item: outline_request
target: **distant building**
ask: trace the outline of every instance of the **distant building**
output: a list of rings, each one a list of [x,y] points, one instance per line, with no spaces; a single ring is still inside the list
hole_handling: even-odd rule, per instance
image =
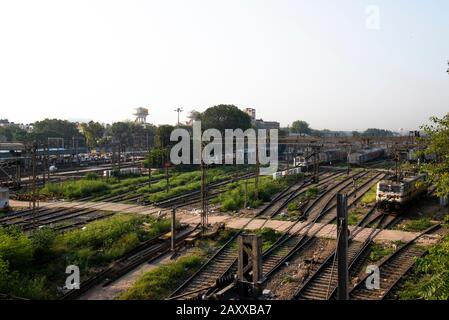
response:
[[[0,127],[6,127],[10,125],[10,124],[8,120],[9,119],[0,119]]]
[[[245,108],[244,111],[246,113],[250,116],[252,122],[256,120],[256,109],[250,108]]]
[[[254,126],[258,129],[264,129],[268,130],[273,129],[280,129],[280,124],[279,122],[271,121],[265,121],[262,119],[257,119],[256,116],[256,109],[252,108],[245,108],[244,111],[246,113],[250,116],[253,127]]]
[[[280,128],[280,124],[279,122],[271,121],[265,121],[261,119],[256,119],[255,122],[256,128],[261,129],[267,129],[265,130],[275,129],[279,130]]]

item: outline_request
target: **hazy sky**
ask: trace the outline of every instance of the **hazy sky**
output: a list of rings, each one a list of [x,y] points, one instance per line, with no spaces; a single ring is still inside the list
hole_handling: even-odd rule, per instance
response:
[[[163,0],[153,1],[71,0],[0,0],[0,117],[17,122],[29,122],[47,117],[74,119],[91,119],[108,122],[132,118],[133,108],[141,106],[150,108],[149,123],[176,123],[175,107],[184,107],[183,119],[191,109],[203,110],[207,107],[222,103],[257,108],[257,116],[267,120],[276,120],[286,125],[297,119],[305,119],[315,128],[351,130],[373,127],[414,129],[433,115],[443,115],[449,111],[449,75],[445,72],[449,55],[449,1],[398,0],[372,1],[354,0],[272,0]],[[379,7],[379,20],[371,9],[366,11],[370,4]]]

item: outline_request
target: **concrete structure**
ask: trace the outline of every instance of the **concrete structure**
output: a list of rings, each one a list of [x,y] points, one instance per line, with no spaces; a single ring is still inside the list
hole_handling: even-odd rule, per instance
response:
[[[144,124],[145,122],[146,124],[146,119],[149,113],[147,108],[142,108],[140,107],[135,109],[136,110],[134,114],[136,117],[136,118],[135,122]]]

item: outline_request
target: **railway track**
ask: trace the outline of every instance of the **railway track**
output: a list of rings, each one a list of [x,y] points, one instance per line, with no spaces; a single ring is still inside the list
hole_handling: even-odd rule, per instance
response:
[[[0,222],[0,225],[4,227],[9,227],[14,226],[18,227],[24,231],[31,231],[46,225],[57,230],[66,231],[77,226],[82,226],[89,222],[105,218],[114,214],[94,209],[58,208],[46,209],[39,211],[34,215],[31,213],[25,217],[21,217],[18,219],[14,219],[4,222]],[[73,222],[67,225],[57,225],[63,222],[73,220]]]
[[[427,249],[421,246],[416,246],[416,241],[425,235],[433,233],[439,229],[442,226],[438,224],[429,228],[410,241],[403,245],[393,253],[378,263],[381,277],[379,290],[370,290],[365,287],[365,282],[369,274],[364,277],[350,290],[349,294],[351,300],[380,300],[385,299],[398,282],[412,267],[415,263],[415,259],[422,256],[426,253]]]
[[[275,196],[275,197],[269,204],[262,209],[228,240],[209,260],[204,263],[200,269],[173,292],[169,295],[168,299],[195,298],[205,292],[212,290],[216,284],[222,281],[223,275],[226,274],[235,262],[237,257],[237,249],[236,242],[237,238],[254,219],[265,215],[272,210],[277,210],[276,203],[287,196],[290,193],[291,185]]]
[[[266,219],[272,219],[280,213],[288,204],[307,191],[306,188],[314,185],[312,181],[304,181],[301,183],[295,184],[288,189],[283,192],[277,199],[276,203],[272,204],[270,210],[266,210],[262,213],[258,215],[259,218]],[[322,187],[328,185],[331,181],[337,177],[342,175],[342,173],[333,173],[326,176],[322,175],[320,176],[322,180],[320,183],[316,184],[316,187]]]
[[[265,282],[279,270],[284,264],[289,259],[314,241],[315,237],[327,224],[324,224],[314,229],[313,234],[309,236],[309,233],[315,225],[322,217],[328,213],[329,209],[327,204],[331,199],[327,199],[321,209],[320,213],[314,217],[293,233],[289,234],[295,225],[292,226],[284,235],[285,238],[278,241],[263,255],[263,270],[264,278],[263,282]],[[308,211],[314,210],[312,205],[303,215],[308,215]],[[356,202],[351,202],[348,204],[351,206]],[[336,219],[336,215],[330,222],[335,219]]]
[[[217,285],[226,283],[233,280],[236,268],[237,254],[236,238],[242,231],[245,226],[235,235],[206,262],[200,270],[172,293],[168,299],[174,299],[197,298],[203,295],[211,295]],[[279,265],[283,259],[297,247],[307,236],[298,236],[298,233],[291,235],[288,229],[285,234],[264,254],[264,265],[269,267],[274,264]],[[297,191],[289,191],[290,187],[271,201],[269,205],[260,211],[254,218],[266,216],[271,216],[273,212],[277,211],[279,208],[278,202],[282,202],[281,207],[288,205],[295,197],[290,195]],[[307,210],[311,210],[319,202],[313,202]],[[325,191],[325,193],[331,192],[332,188]],[[313,221],[308,224],[308,226],[313,226]],[[253,220],[251,219],[247,224]],[[295,225],[294,223],[291,228]]]
[[[100,272],[84,281],[80,285],[80,289],[76,290],[70,290],[61,296],[59,300],[75,300],[80,298],[95,286],[100,286],[105,287],[116,281],[143,263],[148,263],[157,259],[165,255],[170,252],[171,248],[170,238],[164,238],[162,233],[159,235],[146,241],[140,245],[128,252],[118,260],[112,263]],[[195,236],[199,228],[199,224],[195,227],[189,227],[176,233],[176,246],[179,248],[183,243],[186,238]]]
[[[297,300],[326,300],[333,295],[337,287],[337,267],[336,250],[334,250],[318,267],[308,278],[295,292],[293,298]],[[358,233],[363,229],[364,225],[358,224],[355,232],[353,232],[349,240],[348,252],[349,270],[350,273],[356,264],[360,265],[357,260],[362,260],[365,256],[364,254],[375,237],[383,230],[390,226],[396,221],[396,217],[383,214],[380,218],[375,229],[372,229],[371,233],[363,243],[357,242],[353,240]]]

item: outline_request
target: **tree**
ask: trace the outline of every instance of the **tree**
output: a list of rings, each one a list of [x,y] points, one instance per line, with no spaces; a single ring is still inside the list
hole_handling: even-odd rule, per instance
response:
[[[166,148],[153,148],[149,153],[144,163],[144,166],[148,168],[156,167],[157,168],[163,168],[165,161],[166,163],[168,151]]]
[[[373,128],[369,128],[362,133],[362,136],[367,137],[390,137],[395,135],[395,133],[389,130]]]
[[[13,124],[5,127],[0,127],[0,137],[4,137],[5,142],[24,142],[28,141],[29,137],[29,135],[27,131],[21,128],[17,125]]]
[[[310,134],[312,130],[310,127],[310,125],[305,121],[298,120],[293,122],[290,129],[292,133],[303,134]]]
[[[118,143],[123,146],[131,146],[133,143],[133,127],[134,123],[128,121],[126,122],[117,122],[112,124],[111,129],[111,133],[113,141]]]
[[[240,129],[245,130],[251,128],[251,120],[250,116],[235,106],[233,105],[218,105],[213,107],[209,108],[204,112],[201,115],[202,126],[203,130],[210,129],[215,129],[219,130],[223,135],[226,129]]]
[[[175,143],[170,141],[170,136],[172,132],[174,129],[174,127],[170,125],[160,125],[156,130],[155,142],[155,146],[159,148],[166,148]]]
[[[45,119],[45,120],[34,122],[32,133],[35,140],[45,143],[48,141],[48,138],[63,138],[66,140],[68,140],[79,135],[79,132],[75,123],[70,122],[66,120],[54,119]]]
[[[92,149],[93,149],[99,146],[99,143],[105,132],[105,129],[100,123],[91,121],[89,123],[85,123],[81,124],[81,130],[84,135],[86,139],[87,146]]]
[[[194,121],[202,120],[201,119],[201,112],[194,110],[192,110],[189,115],[188,118]]]
[[[435,154],[437,157],[437,162],[424,164],[423,169],[428,173],[431,180],[436,186],[436,194],[439,196],[447,196],[449,193],[449,114],[448,114],[442,118],[432,117],[431,120],[432,124],[422,126],[426,136],[424,138],[420,138],[420,141],[424,141],[427,145],[426,154]]]

